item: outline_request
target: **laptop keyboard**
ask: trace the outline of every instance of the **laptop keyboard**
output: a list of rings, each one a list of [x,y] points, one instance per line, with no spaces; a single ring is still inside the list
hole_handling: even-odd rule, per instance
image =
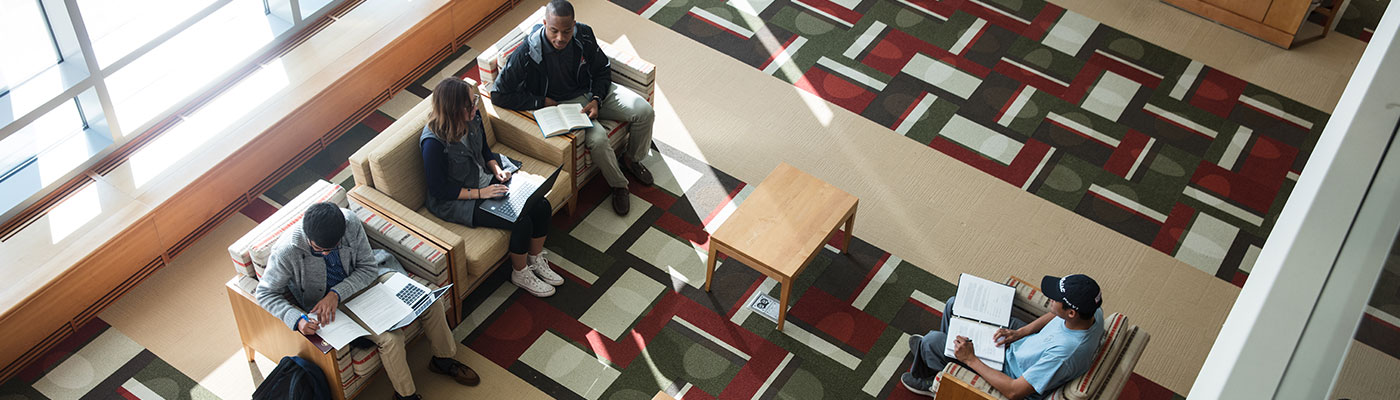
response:
[[[398,292],[397,297],[406,304],[410,304],[421,296],[426,292],[422,289],[413,285],[407,285]]]
[[[510,195],[505,198],[504,204],[500,206],[499,211],[507,215],[518,216],[523,208],[525,203],[530,196],[526,195]],[[534,182],[520,182],[517,188],[512,188],[511,191],[514,192],[519,191],[520,193],[531,192],[539,185]]]

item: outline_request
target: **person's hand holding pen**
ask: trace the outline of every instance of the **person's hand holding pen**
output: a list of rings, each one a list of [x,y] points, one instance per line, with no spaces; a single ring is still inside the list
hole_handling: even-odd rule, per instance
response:
[[[298,325],[298,331],[304,335],[314,335],[320,327],[319,322],[315,313],[306,314],[306,318],[299,320]]]
[[[964,336],[958,336],[954,338],[954,355],[957,360],[965,364],[972,362],[976,357],[973,343],[970,339]]]

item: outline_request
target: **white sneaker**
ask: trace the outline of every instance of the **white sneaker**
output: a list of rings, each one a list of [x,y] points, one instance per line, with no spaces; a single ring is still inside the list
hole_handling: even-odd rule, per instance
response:
[[[561,286],[564,282],[564,278],[552,270],[544,256],[544,252],[537,256],[527,256],[527,270],[532,270],[541,280],[550,285],[555,286]]]
[[[537,297],[547,297],[552,296],[555,292],[555,288],[547,284],[541,280],[532,272],[528,265],[525,269],[519,270],[512,269],[511,274],[511,282],[533,295]]]

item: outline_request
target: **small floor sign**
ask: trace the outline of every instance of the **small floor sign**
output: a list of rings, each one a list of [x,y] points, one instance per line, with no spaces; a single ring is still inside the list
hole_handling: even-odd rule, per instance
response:
[[[750,299],[751,301],[748,307],[759,314],[776,323],[778,319],[779,311],[779,302],[771,296],[765,293],[760,293]]]

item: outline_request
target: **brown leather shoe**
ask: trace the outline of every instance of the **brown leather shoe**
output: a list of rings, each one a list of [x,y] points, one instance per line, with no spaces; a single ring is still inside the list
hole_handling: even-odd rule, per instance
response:
[[[639,184],[640,183],[646,186],[651,186],[655,183],[653,177],[649,170],[643,165],[641,163],[624,159],[622,163],[624,170],[635,178]]]
[[[477,386],[480,382],[480,377],[474,370],[462,363],[454,359],[441,359],[434,357],[429,363],[430,371],[436,373],[449,376],[459,383],[466,386]],[[439,364],[449,364],[444,367]]]
[[[630,211],[630,194],[626,188],[614,188],[612,198],[613,207],[616,213],[620,216],[624,216]]]

